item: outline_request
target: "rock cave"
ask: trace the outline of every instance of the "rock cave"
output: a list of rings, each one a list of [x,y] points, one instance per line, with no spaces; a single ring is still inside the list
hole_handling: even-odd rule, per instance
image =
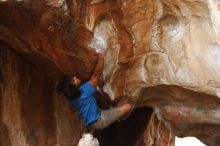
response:
[[[83,133],[89,132],[99,139],[100,146],[175,146],[175,137],[194,136],[208,146],[220,146],[220,18],[220,0],[214,0],[0,0],[0,146],[76,146]],[[83,82],[89,79],[97,61],[97,52],[104,54],[105,62],[103,73],[104,85],[102,89],[107,97],[96,96],[99,106],[105,108],[110,103],[121,104],[129,100],[135,102],[135,108],[127,119],[115,123],[103,130],[96,130],[84,125],[76,112],[68,106],[64,97],[56,92],[57,81],[65,74],[71,76],[77,75]]]

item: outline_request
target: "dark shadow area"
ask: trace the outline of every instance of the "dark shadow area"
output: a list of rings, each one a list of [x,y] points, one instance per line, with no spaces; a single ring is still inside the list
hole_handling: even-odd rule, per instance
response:
[[[134,110],[131,114],[126,120],[119,122],[117,122],[113,124],[107,128],[100,130],[95,131],[94,135],[98,138],[100,146],[133,146],[143,135],[146,128],[148,122],[150,118],[153,111],[154,110],[150,107],[142,107]]]

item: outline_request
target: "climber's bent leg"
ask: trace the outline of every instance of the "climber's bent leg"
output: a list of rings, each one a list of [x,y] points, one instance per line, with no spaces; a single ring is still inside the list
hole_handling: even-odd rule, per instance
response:
[[[105,128],[116,121],[121,117],[122,117],[123,113],[121,112],[119,107],[115,107],[117,108],[113,108],[108,110],[101,110],[100,116],[98,120],[92,123],[91,126],[92,127],[95,129],[101,129]]]
[[[101,129],[105,128],[111,124],[115,122],[121,118],[131,110],[131,105],[129,104],[125,104],[119,107],[114,108],[107,110],[101,110],[101,113],[99,119],[91,124],[91,128],[92,127],[95,129]]]

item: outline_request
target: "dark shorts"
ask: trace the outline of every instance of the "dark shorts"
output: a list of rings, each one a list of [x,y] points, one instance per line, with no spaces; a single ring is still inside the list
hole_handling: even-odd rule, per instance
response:
[[[95,129],[101,129],[106,128],[106,127],[120,119],[123,115],[122,112],[121,112],[119,107],[115,107],[117,108],[113,108],[108,110],[101,110],[100,116],[99,119],[92,123],[91,126],[92,127]]]

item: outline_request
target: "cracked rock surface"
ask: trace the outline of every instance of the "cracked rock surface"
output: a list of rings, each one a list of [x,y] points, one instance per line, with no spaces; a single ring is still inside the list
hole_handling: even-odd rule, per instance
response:
[[[151,117],[146,120],[147,125],[139,145],[173,145],[174,136],[195,136],[205,143],[210,146],[220,146],[220,98],[220,60],[220,2],[216,0],[116,0],[37,0],[0,0],[0,6],[0,84],[1,106],[0,121],[2,126],[1,139],[7,139],[7,145],[41,145],[58,144],[66,146],[76,144],[80,136],[87,128],[82,125],[76,114],[72,118],[64,99],[55,93],[56,82],[62,74],[76,75],[84,81],[89,78],[94,68],[97,58],[97,52],[103,53],[105,58],[105,67],[103,73],[104,84],[103,89],[109,96],[112,101],[119,101],[119,104],[131,99],[137,107],[152,107],[154,111]],[[71,132],[67,129],[79,127],[76,133]],[[159,135],[154,134],[155,127],[159,127]],[[153,136],[157,137],[155,141],[150,141]],[[162,138],[170,135],[167,141]],[[77,137],[73,143],[71,137]],[[33,109],[42,109],[36,111]]]

